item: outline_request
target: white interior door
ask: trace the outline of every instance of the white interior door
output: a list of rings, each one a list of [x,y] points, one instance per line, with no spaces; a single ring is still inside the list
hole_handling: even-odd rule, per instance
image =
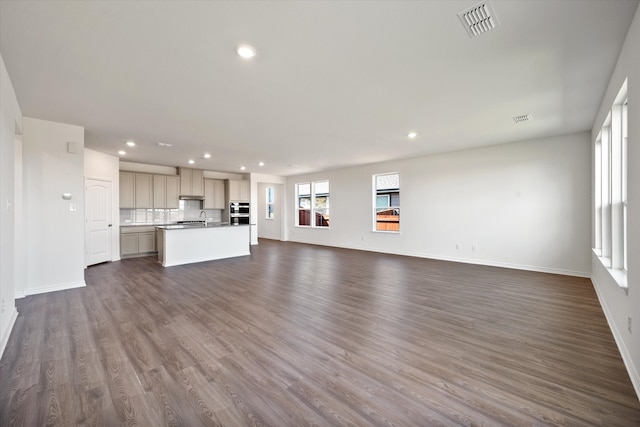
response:
[[[86,263],[87,266],[112,260],[112,253],[111,249],[112,245],[111,192],[112,190],[110,181],[97,180],[87,178],[85,181],[85,205],[86,225],[85,229]]]

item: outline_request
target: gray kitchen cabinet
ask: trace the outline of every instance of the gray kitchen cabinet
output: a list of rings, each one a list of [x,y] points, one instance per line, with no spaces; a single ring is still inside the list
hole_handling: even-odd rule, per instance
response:
[[[179,209],[179,178],[176,176],[153,175],[153,207],[159,209]]]
[[[138,249],[139,253],[147,253],[156,251],[155,242],[155,232],[147,232],[143,233],[138,233]]]
[[[203,171],[201,170],[186,168],[179,168],[180,178],[180,195],[185,196],[195,196],[204,197],[204,184]]]
[[[203,209],[225,209],[225,188],[223,180],[215,179],[204,179],[204,200]]]
[[[228,201],[243,201],[247,202],[250,201],[250,196],[249,181],[243,180],[228,180]]]
[[[180,178],[177,176],[166,176],[166,208],[171,209],[179,209],[179,192]]]
[[[120,172],[119,184],[120,192],[119,200],[120,202],[119,209],[149,208],[153,208],[153,183],[151,174],[145,174],[130,172]]]
[[[151,174],[143,174],[131,172],[120,172],[119,177],[119,187],[120,191],[119,198],[119,209],[149,208],[153,208],[153,183]]]
[[[120,252],[121,258],[149,255],[156,252],[156,241],[155,226],[134,226],[128,227],[121,227],[120,244]]]
[[[167,177],[162,175],[153,175],[153,207],[159,209],[166,208],[166,197]]]
[[[135,173],[135,208],[153,208],[153,183],[151,174],[145,174]]]
[[[203,171],[194,169],[192,172],[192,190],[194,195],[200,195],[204,196],[204,184]]]
[[[213,209],[226,209],[225,196],[225,184],[224,180],[214,180],[214,189],[215,187],[214,196],[214,205]]]
[[[132,255],[138,254],[138,237],[137,232],[133,234],[121,234],[120,245],[121,243],[121,258]]]
[[[124,209],[131,209],[135,208],[135,174],[130,172],[120,172],[119,177],[119,208]]]

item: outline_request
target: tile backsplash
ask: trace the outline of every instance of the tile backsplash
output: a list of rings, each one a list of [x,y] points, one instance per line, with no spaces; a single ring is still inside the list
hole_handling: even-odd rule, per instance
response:
[[[165,224],[185,220],[196,220],[201,219],[200,217],[202,202],[195,200],[180,200],[180,205],[179,209],[120,209],[120,225],[135,224]],[[220,222],[222,219],[222,211],[214,209],[206,209],[206,219],[210,222]]]

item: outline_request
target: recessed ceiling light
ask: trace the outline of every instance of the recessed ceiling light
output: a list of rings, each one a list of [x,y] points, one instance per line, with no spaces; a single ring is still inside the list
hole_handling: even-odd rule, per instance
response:
[[[256,56],[256,52],[255,48],[251,46],[246,44],[241,44],[243,45],[238,46],[237,51],[238,55],[243,58],[246,59],[250,59]]]
[[[158,146],[168,148],[173,146],[173,145],[168,143],[158,142]]]
[[[193,164],[196,162],[192,159],[189,159],[188,162],[189,164]]]
[[[123,150],[119,150],[118,153],[120,155],[126,155],[126,152]]]
[[[263,165],[264,167],[264,162],[259,162],[258,165],[262,167]]]
[[[245,166],[241,166],[240,169],[240,170],[244,170],[242,171],[246,170],[246,167]]]
[[[127,144],[126,145],[130,147],[134,147],[136,145],[134,141],[129,141],[125,143]]]
[[[413,139],[417,137],[418,136],[417,132],[413,131],[411,132],[409,132],[406,136],[411,139]]]
[[[203,158],[207,159],[211,158],[211,154],[208,153],[204,153],[203,156]]]

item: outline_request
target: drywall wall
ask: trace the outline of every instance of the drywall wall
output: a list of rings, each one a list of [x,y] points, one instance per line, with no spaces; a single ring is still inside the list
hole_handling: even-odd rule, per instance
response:
[[[264,183],[262,182],[257,184],[257,202],[256,207],[257,229],[258,237],[269,239],[282,240],[282,219],[283,215],[282,202],[284,190],[284,184]],[[266,191],[268,187],[273,188],[274,205],[273,218],[267,218],[266,212],[267,208]]]
[[[22,116],[12,84],[1,55],[0,56],[0,213],[0,357],[3,352],[7,343],[10,333],[18,313],[15,306],[15,294],[16,290],[15,281],[15,228],[16,224],[15,201],[20,195],[16,194],[15,181],[15,169],[14,164],[15,158],[16,136],[20,134],[22,125]]]
[[[84,131],[82,127],[23,117],[23,145],[24,207],[26,224],[27,266],[27,282],[23,293],[27,295],[84,286]],[[62,193],[72,193],[72,200],[66,200],[62,198]],[[68,147],[69,142],[73,145],[69,151]]]
[[[85,178],[111,181],[112,195],[111,205],[112,207],[112,231],[111,236],[112,246],[111,251],[112,257],[112,261],[116,261],[120,259],[120,245],[119,240],[120,236],[119,229],[119,220],[120,216],[119,209],[119,157],[109,155],[85,148],[84,153],[84,174]]]
[[[640,9],[638,9],[633,20],[593,126],[591,137],[593,145],[617,94],[625,79],[628,78],[627,94],[628,98],[628,210],[628,295],[615,281],[596,255],[592,254],[593,283],[637,393],[640,398],[640,54]],[[628,330],[628,318],[632,318],[632,331]],[[590,209],[594,211],[595,202],[593,197]],[[590,235],[595,239],[593,230]]]
[[[284,188],[287,181],[286,177],[267,174],[255,173],[249,174],[250,184],[250,196],[251,212],[250,216],[251,230],[251,244],[254,245],[258,244],[258,237],[263,237],[263,233],[266,232],[272,238],[287,240],[285,224],[289,214],[286,208],[286,198],[283,197],[278,200],[282,207],[278,216],[278,224],[265,224],[264,216],[264,209],[261,210],[261,198],[264,198],[264,191],[260,185],[263,184],[273,184],[279,188]],[[278,228],[281,237],[273,237],[279,232],[275,230]],[[263,230],[259,230],[262,226]]]
[[[508,144],[399,161],[388,162],[289,178],[287,185],[287,199],[292,212],[287,224],[289,239],[294,241],[466,262],[583,276],[590,276],[589,234],[590,220],[590,149],[589,134],[585,132],[570,135]],[[330,229],[294,227],[295,183],[325,179],[330,180]],[[372,174],[400,172],[400,233],[373,232]]]

